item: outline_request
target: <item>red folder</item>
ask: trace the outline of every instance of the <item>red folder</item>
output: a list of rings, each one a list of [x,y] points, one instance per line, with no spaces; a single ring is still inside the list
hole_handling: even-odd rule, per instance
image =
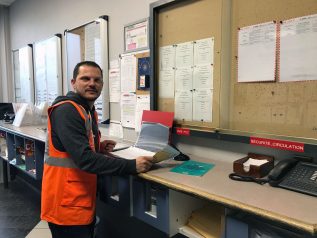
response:
[[[170,128],[172,128],[174,117],[174,112],[164,112],[158,111],[144,110],[142,116],[142,122],[145,122],[160,123]]]

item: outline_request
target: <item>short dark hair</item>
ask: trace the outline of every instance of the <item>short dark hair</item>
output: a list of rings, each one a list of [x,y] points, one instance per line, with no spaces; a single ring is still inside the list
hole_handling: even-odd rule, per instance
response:
[[[79,62],[75,67],[73,71],[73,79],[76,79],[79,73],[79,68],[84,65],[85,65],[97,68],[100,70],[101,74],[101,76],[103,76],[103,72],[100,66],[96,63],[92,61],[81,61],[83,62]]]

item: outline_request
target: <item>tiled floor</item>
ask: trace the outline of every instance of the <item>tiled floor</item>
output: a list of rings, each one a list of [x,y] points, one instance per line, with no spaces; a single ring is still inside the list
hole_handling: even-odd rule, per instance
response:
[[[44,221],[40,221],[34,228],[26,237],[27,238],[51,238],[51,234],[47,224],[48,223]]]
[[[28,233],[39,223],[40,219],[40,194],[36,192],[26,185],[26,183],[18,179],[9,183],[9,188],[5,190],[3,184],[0,184],[0,238],[25,238]]]

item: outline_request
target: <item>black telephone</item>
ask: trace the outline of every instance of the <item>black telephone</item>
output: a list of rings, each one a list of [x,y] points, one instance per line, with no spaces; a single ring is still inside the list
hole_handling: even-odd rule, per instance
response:
[[[315,196],[317,196],[317,164],[299,161],[295,159],[286,159],[280,161],[270,172],[268,176],[268,182],[270,185],[287,189]]]
[[[298,161],[294,159],[285,159],[280,161],[275,165],[275,166],[270,172],[268,175],[268,183],[272,186],[278,186],[278,185],[284,177],[291,169],[294,165],[295,166]]]
[[[285,159],[278,162],[275,166],[270,172],[266,178],[262,179],[241,175],[234,173],[229,174],[229,178],[239,181],[251,182],[255,182],[261,184],[269,183],[271,186],[284,188],[290,190],[311,195],[317,197],[317,164],[306,162],[300,161],[296,159]]]

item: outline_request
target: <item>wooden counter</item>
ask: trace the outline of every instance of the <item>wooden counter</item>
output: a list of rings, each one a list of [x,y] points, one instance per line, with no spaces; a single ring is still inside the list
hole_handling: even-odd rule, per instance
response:
[[[232,164],[215,159],[206,159],[194,156],[190,156],[192,160],[209,163],[214,163],[215,167],[201,177],[191,176],[170,172],[171,168],[180,163],[175,161],[167,162],[159,167],[155,168],[148,172],[138,175],[147,180],[162,184],[170,188],[192,194],[208,200],[220,203],[227,207],[236,208],[256,215],[265,218],[275,221],[281,222],[313,234],[317,234],[317,198],[312,196],[294,192],[279,188],[275,188],[268,185],[260,185],[255,183],[234,181],[228,178],[228,174],[232,173]]]

